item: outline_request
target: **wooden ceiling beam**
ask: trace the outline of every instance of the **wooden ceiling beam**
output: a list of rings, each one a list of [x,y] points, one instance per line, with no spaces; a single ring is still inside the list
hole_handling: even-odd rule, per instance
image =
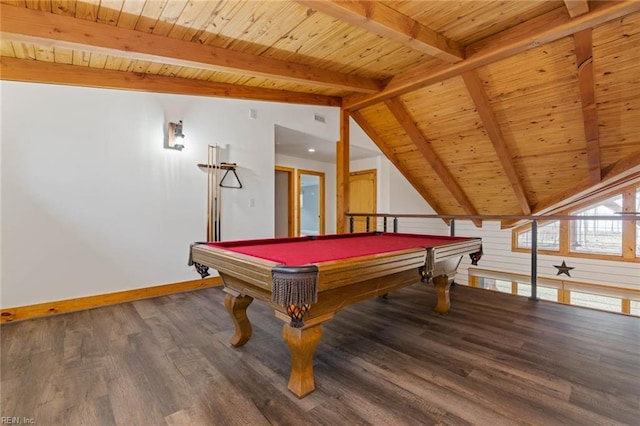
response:
[[[580,90],[587,153],[588,171],[590,183],[595,184],[601,180],[600,148],[597,110],[597,106],[595,98],[595,79],[593,65],[593,58],[592,29],[588,28],[573,35],[574,40],[577,68]]]
[[[376,131],[359,111],[354,111],[350,115],[360,127],[369,137],[386,157],[396,168],[412,186],[434,210],[438,214],[445,214],[443,209],[436,199],[431,196],[423,187],[421,180],[416,178],[412,172],[400,161],[396,155],[386,144],[384,140]]]
[[[477,211],[462,189],[432,147],[408,112],[399,98],[392,98],[385,100],[385,104],[424,157],[434,171],[439,177],[445,186],[460,205],[466,214],[471,215],[478,215]],[[479,228],[481,225],[481,220],[475,218],[473,221]]]
[[[214,97],[228,97],[242,99],[316,105],[339,106],[341,102],[340,98],[327,96],[227,84],[199,80],[140,73],[106,70],[87,67],[13,58],[4,57],[0,59],[0,80],[20,81],[115,89]]]
[[[132,59],[224,72],[238,73],[318,86],[364,93],[374,93],[380,90],[381,84],[377,80],[341,73],[324,70],[300,64],[263,57],[230,50],[99,23],[91,21],[9,5],[0,4],[0,27],[3,39],[49,46],[94,52]]]
[[[620,160],[615,163],[603,168],[602,181],[608,180],[607,181],[624,177],[640,173],[640,152],[636,152]]]
[[[574,17],[579,16],[588,12],[589,8],[588,0],[564,0],[565,6],[568,12],[570,17]]]
[[[481,81],[476,71],[472,70],[462,74],[463,79],[489,138],[492,143],[501,165],[508,179],[522,211],[523,215],[531,215],[531,209],[518,174],[513,163],[513,158],[508,148],[501,130]]]
[[[518,54],[539,46],[635,12],[640,11],[640,1],[627,0],[623,1],[595,2],[591,11],[575,18],[570,18],[564,8],[559,8],[481,41],[467,47],[466,52],[466,59],[454,64],[442,64],[438,66],[426,65],[417,66],[392,78],[382,91],[371,95],[353,95],[345,98],[343,107],[351,111],[369,106],[459,75],[465,72]]]
[[[636,182],[640,180],[640,152],[636,152],[602,169],[602,180],[596,184],[592,184],[588,178],[574,184],[570,189],[560,192],[549,198],[538,202],[533,208],[533,214],[537,215],[552,214],[559,211],[565,210],[573,205],[603,192]],[[519,225],[523,221],[503,221],[502,226],[506,228]]]
[[[363,1],[359,0],[346,2],[331,0],[295,0],[299,3],[345,22],[381,36],[403,44],[413,49],[438,58],[447,62],[457,62],[464,59],[464,46],[456,41],[449,39],[394,9],[380,1]]]

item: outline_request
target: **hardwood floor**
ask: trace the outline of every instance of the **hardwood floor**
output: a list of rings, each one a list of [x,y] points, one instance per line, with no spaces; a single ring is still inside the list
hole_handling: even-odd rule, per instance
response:
[[[324,425],[521,424],[550,425],[640,424],[640,318],[601,312],[542,301],[535,303],[524,298],[461,286],[452,289],[452,311],[443,317],[430,311],[435,304],[434,289],[420,284],[392,293],[387,300],[371,300],[349,307],[327,323],[315,357],[316,391],[301,401],[287,391],[289,355],[281,336],[282,325],[264,305],[256,301],[248,308],[254,335],[246,345],[236,350],[227,345],[233,331],[220,288],[211,288],[56,316],[1,325],[1,416],[33,419],[36,425],[213,425],[320,424]]]

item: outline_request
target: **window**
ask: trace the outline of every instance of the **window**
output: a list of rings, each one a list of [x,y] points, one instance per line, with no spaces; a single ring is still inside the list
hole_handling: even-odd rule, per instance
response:
[[[618,298],[582,292],[571,291],[571,304],[574,305],[598,309],[615,312],[620,312],[620,299]]]
[[[633,315],[640,316],[640,293],[635,289],[631,288],[621,293],[620,288],[616,288],[604,283],[588,283],[582,282],[577,289],[575,283],[563,278],[545,278],[542,285],[538,283],[536,294],[538,298],[555,302]],[[532,286],[524,282],[529,281],[529,274],[510,272],[499,270],[478,269],[474,270],[469,269],[469,285],[525,297],[531,297]],[[488,277],[495,274],[499,274],[501,279]]]
[[[488,289],[505,293],[512,293],[512,283],[510,282],[489,278],[481,277],[479,280],[479,286],[482,288]]]
[[[531,284],[525,284],[513,281],[513,282],[484,277],[479,277],[478,283],[480,288],[492,290],[500,292],[518,295],[527,297],[531,295]],[[553,301],[558,301],[558,290],[554,288],[537,285],[537,296],[541,299]]]
[[[539,225],[537,230],[538,238],[538,250],[545,250],[558,251],[559,249],[560,230],[558,221],[554,221],[543,225]],[[517,242],[517,247],[531,249],[532,243],[532,232],[530,228],[528,230],[518,233]]]
[[[557,301],[558,299],[558,290],[554,288],[546,287],[538,285],[537,288],[537,297],[544,300]],[[517,288],[517,294],[523,296],[531,296],[531,284],[526,284],[518,283]]]
[[[622,234],[623,222],[619,220],[575,220],[571,222],[571,251],[579,252],[605,254],[622,255]],[[571,212],[572,215],[581,216],[613,216],[617,213],[623,211],[623,199],[622,195],[617,195],[581,210],[575,212]]]
[[[622,213],[626,213],[626,219],[632,219],[637,216],[628,217],[632,213],[640,211],[640,184],[634,183],[615,192],[611,191],[604,195],[573,206],[571,210],[554,211],[554,214],[561,216],[583,217],[585,219],[538,222],[538,251],[543,254],[633,262],[640,262],[640,220],[621,220]],[[512,251],[531,252],[531,224],[516,227],[512,232]],[[598,216],[610,216],[598,220]]]

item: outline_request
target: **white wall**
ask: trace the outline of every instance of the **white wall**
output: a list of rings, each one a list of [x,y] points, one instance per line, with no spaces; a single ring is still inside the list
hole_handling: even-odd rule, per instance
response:
[[[222,239],[272,237],[274,230],[274,124],[281,124],[330,140],[338,137],[339,116],[337,108],[275,104],[258,102],[9,82],[0,82],[2,106],[1,211],[2,224],[1,307],[14,307],[196,279],[198,275],[186,265],[189,243],[206,239],[206,173],[195,165],[207,161],[207,143],[223,146],[223,160],[237,163],[244,189],[222,189]],[[182,152],[162,149],[166,122],[183,120],[186,147]],[[314,111],[324,114],[327,124],[313,122]],[[248,118],[251,107],[258,112],[257,120]]]

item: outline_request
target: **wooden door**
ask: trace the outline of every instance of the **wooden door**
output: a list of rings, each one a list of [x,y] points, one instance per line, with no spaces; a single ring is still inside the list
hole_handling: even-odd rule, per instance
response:
[[[295,169],[281,166],[275,166],[275,230],[274,237],[290,237],[294,236],[294,213],[295,205],[294,198],[295,194],[294,181],[294,177]]]
[[[370,170],[364,170],[350,173],[349,180],[350,187],[349,192],[349,210],[353,213],[377,213],[377,172],[374,168]],[[358,217],[354,219],[354,232],[366,232],[366,217]],[[370,231],[376,230],[375,221],[375,217],[370,218]],[[348,223],[346,227],[348,230]]]

